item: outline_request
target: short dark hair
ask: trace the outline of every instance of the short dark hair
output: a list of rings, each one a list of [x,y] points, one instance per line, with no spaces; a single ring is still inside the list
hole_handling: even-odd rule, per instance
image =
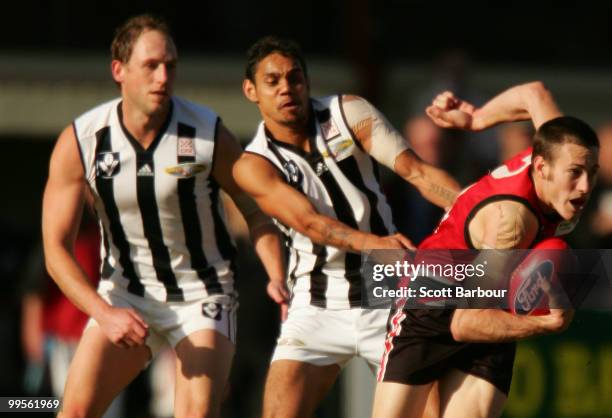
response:
[[[142,33],[146,31],[153,30],[159,31],[169,38],[172,38],[168,24],[163,18],[147,14],[143,14],[130,18],[126,22],[116,29],[114,38],[111,45],[111,56],[112,60],[118,60],[124,63],[128,62],[131,56],[135,42]]]
[[[532,156],[541,156],[548,161],[553,161],[553,151],[556,146],[571,143],[589,148],[594,147],[599,148],[599,141],[596,133],[587,123],[577,118],[570,116],[561,116],[548,121],[539,127],[534,136],[533,151]]]
[[[307,68],[305,60],[299,44],[293,40],[281,38],[276,36],[265,36],[254,43],[247,51],[247,62],[245,72],[245,77],[254,83],[255,74],[257,65],[265,58],[272,53],[278,53],[286,57],[291,58],[299,63],[307,80],[308,80]]]

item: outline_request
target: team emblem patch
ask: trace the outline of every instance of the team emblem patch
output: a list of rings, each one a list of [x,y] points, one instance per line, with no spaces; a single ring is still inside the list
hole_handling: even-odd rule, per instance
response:
[[[210,302],[206,302],[202,304],[202,314],[207,317],[218,321],[219,320],[221,319],[222,307],[220,304]]]
[[[290,160],[284,164],[284,168],[290,185],[294,185],[300,187],[301,187],[303,179],[303,175],[299,168],[295,162]]]
[[[179,137],[177,145],[177,155],[184,157],[195,157],[195,149],[194,142],[193,138],[189,138]]]
[[[317,176],[319,177],[323,174],[328,171],[328,168],[323,161],[318,161],[316,165],[315,171]]]
[[[104,178],[110,178],[119,172],[120,167],[119,152],[104,152],[96,155],[96,176]]]
[[[340,131],[339,130],[335,124],[332,118],[329,118],[328,120],[320,124],[321,132],[325,140],[328,141],[340,135]]]
[[[197,174],[203,171],[207,168],[206,164],[191,162],[186,163],[182,163],[175,166],[166,167],[165,172],[176,177],[183,178],[187,178],[192,177]]]

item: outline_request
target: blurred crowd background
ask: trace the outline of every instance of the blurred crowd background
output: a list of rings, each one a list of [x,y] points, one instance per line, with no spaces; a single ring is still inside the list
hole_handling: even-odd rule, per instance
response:
[[[0,173],[3,183],[0,214],[0,396],[59,396],[72,349],[86,319],[67,303],[44,270],[40,240],[40,207],[50,151],[60,130],[82,112],[118,94],[109,72],[109,47],[114,28],[134,13],[151,12],[164,16],[171,23],[179,53],[177,94],[213,107],[244,144],[253,134],[260,115],[241,94],[245,49],[262,35],[273,34],[294,38],[302,45],[309,67],[313,95],[352,93],[363,95],[383,112],[425,161],[448,169],[465,186],[529,144],[533,127],[528,123],[511,124],[476,134],[438,129],[424,115],[423,109],[439,91],[448,90],[478,106],[507,87],[524,81],[543,80],[564,111],[590,122],[600,135],[601,147],[599,183],[577,231],[568,239],[574,248],[612,248],[612,7],[604,3],[589,6],[519,1],[508,7],[484,8],[411,1],[332,0],[303,2],[226,0],[222,2],[104,1],[79,2],[68,0],[49,2],[25,0],[12,5],[0,28]],[[506,417],[612,417],[612,315],[607,312],[580,312],[570,330],[561,336],[542,338],[520,344]],[[224,417],[256,418],[260,410],[263,380],[279,326],[277,307],[265,296],[265,276],[244,234],[244,224],[228,206],[239,250],[238,277],[240,300],[238,348]],[[166,352],[116,402],[107,417],[171,417],[172,355]],[[415,190],[388,171],[383,173],[384,186],[400,230],[417,243],[432,231],[443,213],[423,200]],[[318,413],[319,418],[369,416],[369,412],[356,410],[354,392],[346,391],[350,379],[341,380]],[[98,231],[93,217],[86,216],[76,249],[83,266],[96,279]]]

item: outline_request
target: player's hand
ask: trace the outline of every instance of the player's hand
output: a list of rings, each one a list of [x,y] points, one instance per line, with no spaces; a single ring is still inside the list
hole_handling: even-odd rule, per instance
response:
[[[426,113],[436,125],[443,128],[447,128],[469,130],[476,130],[474,123],[474,115],[475,107],[471,104],[458,98],[451,92],[445,91],[434,98],[431,105],[426,108]]]
[[[114,345],[124,348],[137,347],[144,344],[148,335],[148,326],[145,322],[133,309],[127,308],[122,308],[109,306],[99,318],[95,318],[104,333]]]
[[[545,326],[547,330],[551,333],[559,333],[565,331],[569,326],[573,318],[574,314],[574,310],[570,309],[550,309],[550,313],[541,317],[545,320]]]
[[[412,242],[406,237],[400,233],[395,234],[383,237],[379,237],[375,236],[366,242],[365,249],[404,249],[415,250],[416,248]]]
[[[542,280],[542,288],[548,297],[549,313],[542,318],[546,321],[546,328],[552,333],[557,333],[565,331],[569,327],[574,315],[574,310],[566,307],[571,306],[562,288],[559,283],[551,283],[547,280]]]
[[[267,286],[267,292],[269,297],[275,302],[280,305],[281,315],[281,321],[286,321],[288,314],[288,306],[290,295],[284,279],[282,280],[270,280]]]

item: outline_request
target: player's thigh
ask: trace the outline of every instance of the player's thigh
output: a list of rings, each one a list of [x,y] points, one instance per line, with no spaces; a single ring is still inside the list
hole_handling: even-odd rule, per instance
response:
[[[375,393],[372,418],[406,418],[419,417],[423,416],[433,383],[418,385],[410,385],[393,382],[378,382]]]
[[[294,360],[278,360],[272,362],[267,376],[264,393],[264,418],[310,418],[318,405],[329,391],[336,379],[340,371],[340,367],[335,364],[321,366]]]
[[[130,348],[121,348],[111,343],[98,326],[92,326],[87,328],[82,337],[70,366],[64,392],[62,412],[59,417],[100,417],[112,401],[140,372],[151,358],[151,351],[146,345]]]
[[[501,415],[507,396],[491,383],[481,378],[461,371],[454,369],[446,373],[439,382],[440,409],[442,418],[456,418],[469,416],[475,418],[495,418]]]
[[[175,417],[191,416],[214,417],[219,416],[221,403],[228,379],[235,350],[234,344],[224,335],[212,329],[203,329],[192,333],[185,337],[175,346],[176,362]]]

